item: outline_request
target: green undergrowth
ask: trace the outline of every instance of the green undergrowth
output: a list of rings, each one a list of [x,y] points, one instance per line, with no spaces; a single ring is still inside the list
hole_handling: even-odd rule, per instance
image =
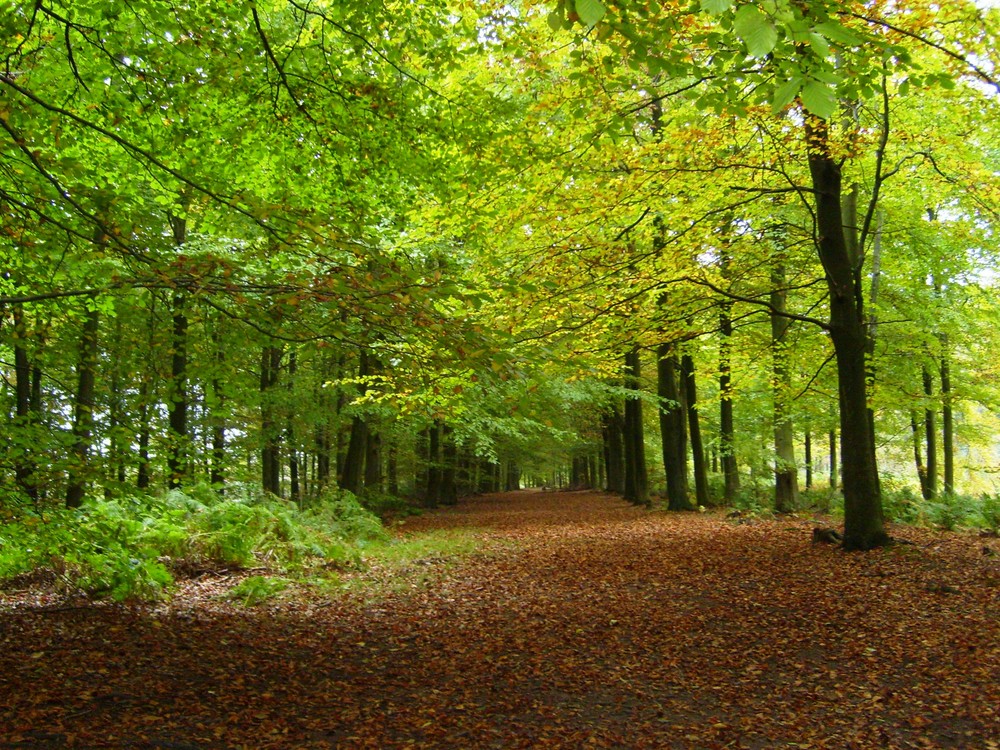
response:
[[[891,477],[882,477],[882,496],[884,517],[889,522],[947,530],[978,529],[1000,534],[1000,494],[985,494],[974,496],[956,493],[939,493],[936,498],[926,499],[910,486]],[[756,516],[768,516],[773,514],[773,485],[763,481],[750,481],[743,484],[732,505],[737,511]],[[798,506],[792,511],[843,517],[843,494],[839,491],[822,486],[814,489],[800,489]]]
[[[130,496],[114,499],[89,499],[80,509],[38,509],[32,506],[7,504],[2,509],[6,516],[0,530],[0,582],[32,575],[50,575],[64,588],[116,600],[161,598],[168,593],[176,575],[193,570],[260,567],[279,574],[299,574],[319,566],[329,569],[351,569],[363,565],[365,549],[389,543],[391,536],[377,517],[350,494],[333,489],[303,508],[250,487],[230,486],[224,496],[207,486],[197,486],[182,491],[171,491],[158,497]]]

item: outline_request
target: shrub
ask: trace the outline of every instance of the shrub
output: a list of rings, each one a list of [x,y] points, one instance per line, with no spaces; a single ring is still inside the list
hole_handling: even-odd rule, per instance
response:
[[[950,531],[966,524],[976,516],[976,503],[968,496],[955,493],[942,493],[937,499],[927,502],[925,506],[928,518],[936,526]]]
[[[284,578],[263,576],[250,576],[224,594],[226,598],[239,601],[245,606],[254,606],[275,597],[279,593],[284,590],[290,585],[290,581]]]
[[[1000,532],[1000,495],[996,494],[985,494],[980,497],[979,504],[979,514],[984,527],[995,533]]]
[[[157,497],[135,495],[109,500],[89,500],[77,510],[57,509],[42,516],[31,507],[16,507],[0,529],[0,581],[44,567],[55,572],[63,583],[95,596],[109,596],[117,600],[134,597],[146,599],[161,597],[173,582],[168,567],[191,559],[244,567],[261,560],[279,569],[303,566],[314,560],[345,567],[361,563],[359,547],[390,538],[379,519],[348,493],[332,489],[305,511],[280,499],[246,487],[228,488],[225,498],[204,484],[183,492],[174,490]]]

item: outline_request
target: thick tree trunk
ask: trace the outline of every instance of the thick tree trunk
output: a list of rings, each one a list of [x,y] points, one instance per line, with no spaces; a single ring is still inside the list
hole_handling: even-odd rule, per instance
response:
[[[709,496],[708,485],[708,472],[701,432],[699,414],[697,406],[697,393],[695,368],[693,358],[688,354],[684,354],[681,359],[681,374],[685,386],[686,406],[694,470],[696,503],[704,507],[709,505],[711,500]]]
[[[618,405],[614,404],[607,409],[604,413],[602,432],[604,436],[605,448],[606,487],[608,491],[620,494],[624,493],[624,454],[623,431],[623,418]]]
[[[788,348],[790,344],[787,337],[791,321],[784,314],[786,307],[785,272],[783,264],[778,260],[772,270],[772,290],[770,294],[774,388],[774,471],[775,483],[774,506],[778,513],[792,513],[798,506],[798,493],[797,468],[794,451],[794,433],[790,401],[791,380],[788,365]]]
[[[923,489],[924,493],[924,499],[931,499],[937,496],[938,483],[936,414],[932,407],[933,401],[933,378],[929,369],[925,365],[922,369],[922,377],[924,392],[927,402],[924,414],[924,430],[926,442],[926,471]]]
[[[830,297],[830,319],[829,330],[837,362],[844,500],[844,549],[863,550],[886,545],[889,540],[884,524],[874,438],[868,415],[865,348],[867,335],[864,323],[859,270],[852,263],[845,240],[840,200],[842,191],[840,164],[829,151],[827,124],[822,120],[807,114],[806,131],[809,164],[816,203],[817,250],[826,274]]]
[[[624,454],[624,489],[623,498],[635,504],[648,506],[651,502],[648,489],[648,479],[646,463],[642,409],[642,402],[639,396],[641,371],[639,348],[633,348],[625,357],[624,387],[637,395],[626,398],[624,406],[623,442]]]
[[[71,461],[65,501],[66,506],[71,508],[80,507],[85,495],[94,419],[96,368],[98,360],[98,345],[99,313],[96,307],[87,311],[81,337],[79,357],[77,367],[77,383],[74,421],[72,431]]]
[[[661,344],[657,351],[658,360],[657,377],[659,404],[659,417],[662,447],[662,455],[665,474],[669,510],[689,510],[693,508],[689,495],[689,486],[688,481],[685,418],[681,396],[677,383],[678,365],[676,355],[671,344]]]
[[[427,431],[427,458],[425,504],[429,507],[436,507],[441,501],[442,480],[441,461],[442,457],[441,444],[441,423],[436,419]]]

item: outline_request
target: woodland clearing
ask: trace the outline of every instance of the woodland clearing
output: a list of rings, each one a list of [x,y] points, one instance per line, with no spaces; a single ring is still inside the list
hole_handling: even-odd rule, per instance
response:
[[[848,748],[1000,748],[1000,544],[997,539],[895,526],[894,535],[913,542],[861,554],[811,542],[811,518],[727,518],[720,513],[672,513],[642,510],[601,492],[522,492],[475,497],[399,524],[400,535],[466,528],[481,540],[479,552],[454,558],[430,557],[396,569],[358,573],[370,583],[324,593],[296,586],[255,608],[219,597],[246,574],[209,573],[180,582],[170,603],[123,605],[61,599],[38,583],[0,594],[0,747],[261,748]]]

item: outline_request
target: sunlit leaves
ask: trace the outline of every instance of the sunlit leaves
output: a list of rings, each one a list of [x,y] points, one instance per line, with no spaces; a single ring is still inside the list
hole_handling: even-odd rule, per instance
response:
[[[735,33],[744,41],[751,56],[762,57],[773,50],[778,38],[778,33],[773,23],[754,4],[748,4],[740,7],[735,16],[733,26]]]

